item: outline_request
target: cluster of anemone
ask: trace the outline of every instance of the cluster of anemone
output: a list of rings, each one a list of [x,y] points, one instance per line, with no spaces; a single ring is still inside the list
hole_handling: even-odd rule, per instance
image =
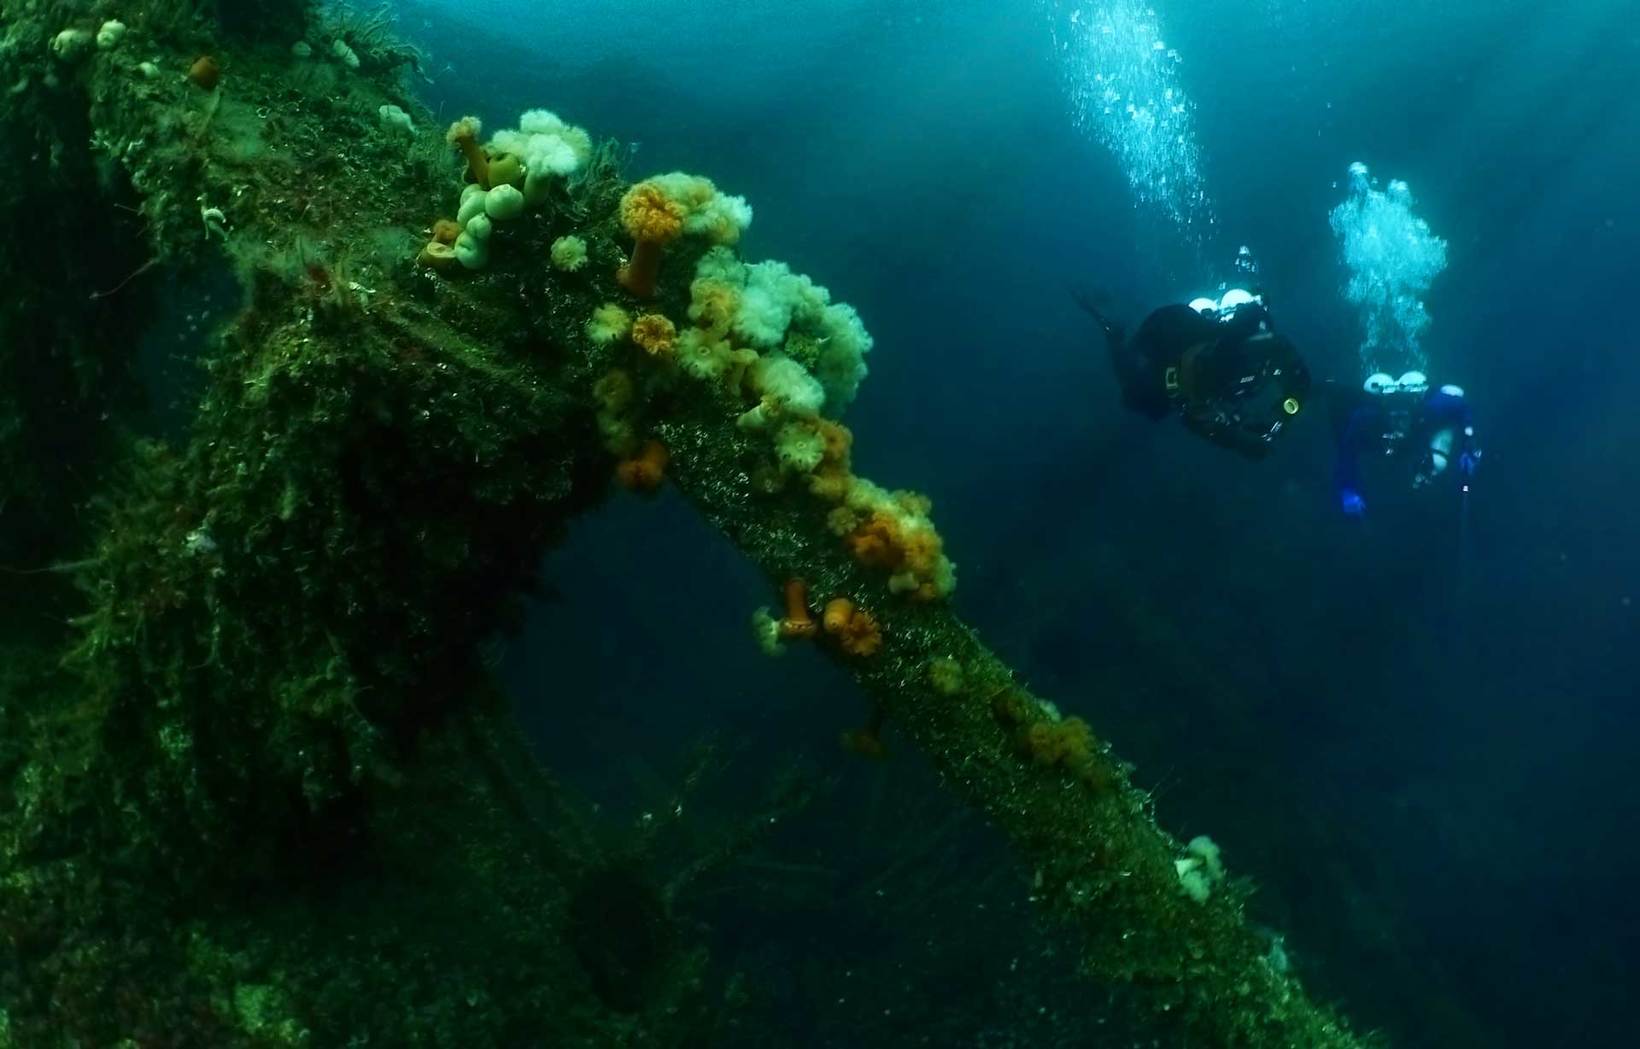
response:
[[[888,589],[923,601],[947,597],[955,588],[955,567],[943,551],[943,541],[929,516],[931,505],[927,497],[911,492],[887,492],[866,481],[856,481],[842,503],[827,519],[834,530],[841,530],[846,547],[858,563],[888,573]]]
[[[1030,724],[1019,736],[1020,747],[1035,762],[1041,765],[1075,770],[1090,761],[1093,755],[1094,738],[1090,728],[1083,719],[1072,717],[1058,720],[1042,720]]]
[[[1079,717],[1033,721],[1017,734],[1016,739],[1021,754],[1036,765],[1064,770],[1086,785],[1100,791],[1108,790],[1111,785],[1108,767],[1097,758],[1097,742],[1088,724]]]
[[[612,304],[599,308],[587,326],[588,336],[601,347],[629,338],[645,355],[741,404],[738,425],[768,442],[770,464],[757,474],[759,487],[772,491],[793,483],[805,486],[827,509],[827,521],[856,562],[885,574],[890,591],[924,601],[944,598],[955,588],[955,569],[930,518],[928,499],[914,493],[889,491],[854,475],[850,460],[852,436],[835,418],[855,399],[872,341],[854,308],[832,300],[829,290],[780,262],[744,263],[733,250],[752,215],[743,198],[722,195],[708,180],[673,172],[634,184],[622,198],[619,219],[634,242],[630,258],[618,274],[621,284],[638,299],[653,296],[668,246],[686,237],[710,243],[694,264],[685,319],[645,312],[634,321]]]
[[[827,636],[833,639],[841,650],[847,655],[864,658],[875,655],[882,647],[882,635],[875,618],[847,598],[837,597],[828,602],[822,615],[822,626]]]
[[[537,207],[590,159],[592,148],[590,136],[584,129],[570,125],[549,110],[535,109],[522,114],[517,128],[500,131],[492,139],[488,149],[494,155],[502,157],[508,173],[520,188],[527,203]]]
[[[720,193],[710,180],[677,172],[652,177],[633,185],[621,199],[619,220],[634,244],[629,259],[616,273],[620,284],[637,297],[648,298],[654,296],[663,257],[668,246],[683,236],[701,237],[716,245],[735,245],[752,218],[752,210],[744,198]]]
[[[948,596],[955,587],[955,571],[929,515],[929,501],[912,493],[889,492],[853,474],[850,462],[851,435],[833,418],[851,403],[866,372],[865,357],[873,344],[857,313],[846,304],[832,302],[828,290],[779,262],[745,263],[721,246],[707,251],[696,266],[688,314],[696,326],[680,340],[680,358],[696,377],[729,379],[732,390],[756,401],[740,418],[741,427],[768,433],[781,472],[806,478],[811,492],[834,507],[829,519],[859,563],[888,571],[890,589],[926,600]],[[759,354],[748,368],[737,370],[742,363],[747,349]]]
[[[476,117],[466,116],[450,125],[446,137],[467,162],[466,178],[454,220],[441,219],[418,258],[422,265],[445,272],[458,266],[476,270],[487,266],[493,225],[509,222],[546,202],[555,188],[580,168],[591,155],[591,139],[583,129],[569,125],[548,110],[530,110],[521,115],[518,128],[499,131],[487,145],[480,142],[482,125]],[[576,238],[560,238],[580,243],[579,261],[575,260],[574,244],[554,245],[553,260],[561,268],[572,271],[585,263],[585,245]]]
[[[928,500],[910,493],[887,491],[854,475],[850,463],[851,435],[833,418],[851,403],[866,372],[865,357],[873,343],[854,309],[832,301],[828,290],[777,262],[746,264],[722,247],[709,250],[697,264],[688,313],[695,327],[680,340],[680,359],[696,377],[729,380],[732,390],[756,401],[739,419],[742,427],[768,433],[781,472],[806,478],[811,492],[834,507],[829,519],[860,563],[888,571],[891,590],[926,600],[947,596],[955,587],[955,572],[929,515]],[[747,349],[759,354],[750,367],[740,370]]]
[[[766,609],[760,609],[753,617],[753,627],[761,646],[771,655],[779,653],[782,642],[827,639],[846,655],[867,659],[880,651],[883,641],[881,631],[875,617],[846,597],[835,597],[827,602],[818,618],[812,612],[808,587],[804,580],[793,578],[784,587],[784,615],[777,619]]]
[[[737,393],[743,389],[746,372],[758,358],[756,351],[749,348],[732,346],[727,340],[692,326],[683,332],[679,340],[678,365],[685,374],[699,382],[722,385],[728,390]]]
[[[829,290],[780,262],[745,263],[725,246],[709,250],[697,264],[690,290],[689,318],[711,336],[753,348],[764,354],[778,353],[804,367],[815,378],[823,394],[823,410],[836,417],[851,404],[867,371],[864,360],[873,343],[856,311],[845,303],[832,303]]]
[[[1063,770],[1094,791],[1106,794],[1115,788],[1118,775],[1108,762],[1099,759],[1100,745],[1085,721],[1076,717],[1062,717],[1052,704],[1040,702],[1013,688],[1004,688],[991,697],[992,712],[998,723],[1011,734],[1021,757],[1038,766]]]
[[[818,459],[808,476],[810,492],[831,506],[826,523],[860,565],[887,573],[889,590],[923,601],[947,597],[956,587],[955,567],[944,552],[943,541],[930,517],[932,504],[926,496],[910,491],[889,491],[853,474],[851,464],[852,435],[840,424],[823,419],[814,429]]]

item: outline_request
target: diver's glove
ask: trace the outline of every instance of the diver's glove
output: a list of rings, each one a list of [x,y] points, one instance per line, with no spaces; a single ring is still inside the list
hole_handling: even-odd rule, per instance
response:
[[[1481,456],[1481,451],[1477,449],[1463,451],[1458,460],[1459,475],[1466,480],[1472,479],[1476,473]]]
[[[1340,504],[1342,512],[1349,517],[1357,519],[1363,518],[1366,511],[1366,503],[1361,494],[1353,489],[1343,489],[1340,493]]]

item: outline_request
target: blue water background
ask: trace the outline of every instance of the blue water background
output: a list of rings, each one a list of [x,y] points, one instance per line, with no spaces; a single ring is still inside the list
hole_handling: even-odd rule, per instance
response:
[[[494,0],[453,5],[402,4],[402,28],[431,52],[429,100],[445,119],[474,111],[499,128],[534,105],[636,146],[634,173],[689,169],[754,203],[746,254],[786,260],[858,307],[878,343],[851,423],[863,475],[928,491],[961,575],[956,605],[1041,690],[1115,740],[1178,834],[1212,833],[1233,869],[1268,886],[1259,903],[1308,980],[1400,1045],[1629,1045],[1629,995],[1640,982],[1637,614],[1640,591],[1640,362],[1635,290],[1640,279],[1640,32],[1628,3],[1175,2],[1157,10],[1190,98],[1216,227],[1185,229],[1139,206],[1109,153],[1073,127],[1044,9],[1033,3],[580,3],[570,13]],[[866,705],[841,675],[805,651],[768,663],[750,643],[748,613],[776,596],[726,545],[669,495],[654,503],[620,498],[580,524],[546,569],[558,595],[538,608],[506,657],[525,721],[567,780],[627,815],[663,797],[683,740],[715,729],[733,734],[748,769],[802,759],[839,778],[838,799],[811,814],[809,860],[843,868],[893,855],[893,841],[865,848],[846,824],[850,805],[891,792],[938,797],[913,754],[878,767],[837,752],[835,734],[862,721]],[[1334,514],[1326,420],[1308,417],[1269,461],[1248,465],[1182,431],[1123,415],[1100,346],[1066,289],[1098,286],[1130,317],[1215,286],[1242,243],[1254,249],[1278,321],[1321,376],[1356,381],[1358,328],[1327,219],[1355,159],[1412,184],[1420,214],[1450,242],[1450,265],[1429,296],[1431,376],[1469,389],[1487,456],[1465,516],[1454,498],[1379,491],[1364,529]],[[900,949],[913,971],[922,942],[825,943],[824,922],[771,923],[772,945],[743,930],[730,948],[777,959],[808,952],[844,963]],[[952,988],[911,975],[905,993],[938,999]],[[992,902],[1001,909],[1026,895],[1024,871]]]

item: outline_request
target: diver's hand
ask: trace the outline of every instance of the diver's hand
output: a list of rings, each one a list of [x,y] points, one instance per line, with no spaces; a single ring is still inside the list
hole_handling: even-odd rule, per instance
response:
[[[1342,512],[1347,516],[1354,519],[1363,519],[1366,511],[1366,503],[1360,493],[1352,489],[1343,489],[1340,494],[1340,504]]]
[[[1458,464],[1460,475],[1466,480],[1472,479],[1476,473],[1481,455],[1481,451],[1477,449],[1463,452],[1459,457]]]

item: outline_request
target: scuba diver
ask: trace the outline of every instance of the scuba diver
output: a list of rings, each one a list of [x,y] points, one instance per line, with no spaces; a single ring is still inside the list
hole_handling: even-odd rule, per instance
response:
[[[1261,297],[1241,289],[1231,289],[1217,301],[1207,298],[1159,307],[1144,320],[1131,338],[1084,295],[1074,295],[1079,305],[1095,319],[1104,334],[1125,406],[1155,421],[1177,413],[1186,426],[1209,441],[1253,459],[1264,457],[1273,441],[1301,410],[1310,385],[1309,373],[1291,341],[1275,332]]]
[[[1337,454],[1335,481],[1340,508],[1349,517],[1362,518],[1367,510],[1361,487],[1360,460],[1363,453],[1373,452],[1402,461],[1410,469],[1412,488],[1432,486],[1446,472],[1455,456],[1460,490],[1467,495],[1481,456],[1474,432],[1469,405],[1461,387],[1447,384],[1432,390],[1424,373],[1410,370],[1397,379],[1381,372],[1369,376],[1359,389],[1333,388],[1332,405]]]

